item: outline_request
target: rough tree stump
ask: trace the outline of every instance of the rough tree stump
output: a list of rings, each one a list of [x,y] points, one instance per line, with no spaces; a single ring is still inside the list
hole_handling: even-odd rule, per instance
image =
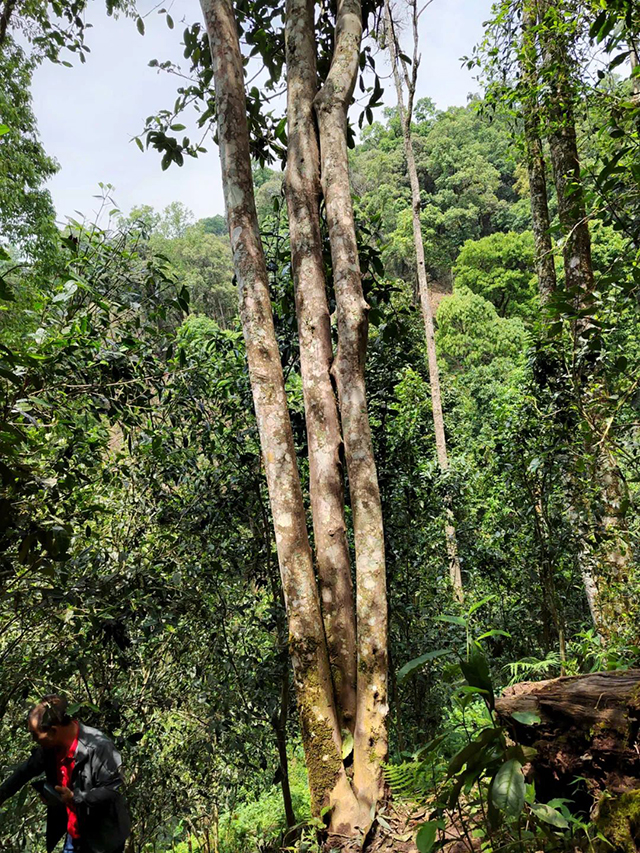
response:
[[[542,682],[517,684],[507,689],[495,705],[499,714],[511,727],[516,741],[538,750],[530,768],[538,796],[542,801],[561,796],[574,800],[573,809],[589,813],[617,850],[627,853],[640,853],[640,668],[623,671],[602,672],[576,677],[563,677]],[[517,712],[533,712],[540,717],[540,724],[526,725],[512,717]],[[579,776],[585,783],[575,785]]]

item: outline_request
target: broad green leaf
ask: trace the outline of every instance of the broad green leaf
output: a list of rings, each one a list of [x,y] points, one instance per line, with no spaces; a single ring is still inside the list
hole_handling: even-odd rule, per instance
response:
[[[427,653],[406,663],[398,672],[397,677],[399,683],[403,681],[426,663],[449,653],[449,651],[445,649],[439,649]]]
[[[492,798],[495,806],[509,816],[515,817],[520,814],[524,806],[525,798],[525,780],[522,771],[522,766],[519,761],[512,759],[501,766],[493,780],[492,789]]]
[[[498,736],[500,730],[498,728],[488,727],[481,732],[475,740],[468,744],[455,755],[454,755],[449,764],[447,770],[447,775],[454,775],[460,771],[476,754],[494,741]]]
[[[353,752],[354,742],[353,734],[347,730],[342,731],[342,742],[341,757],[343,761]]]
[[[142,17],[138,16],[136,23],[136,24],[138,31],[141,35],[145,35],[145,25],[143,20]]]
[[[511,716],[517,721],[525,725],[535,725],[540,724],[541,720],[540,716],[537,713],[529,711],[522,711],[520,712],[514,712]]]
[[[497,597],[493,594],[488,596],[487,596],[482,599],[471,606],[468,611],[468,616],[472,615],[479,609],[486,604]]]
[[[448,615],[440,615],[434,617],[435,621],[439,621],[446,622],[452,624],[459,625],[466,628],[467,626],[467,621],[461,617]]]
[[[501,636],[509,638],[512,636],[510,633],[500,629],[491,629],[479,636],[476,641],[477,642],[484,639],[497,636]]]
[[[0,124],[0,136],[1,136],[9,132],[10,128],[8,125],[4,124]]]
[[[438,827],[436,821],[429,821],[422,825],[418,831],[416,838],[416,844],[420,853],[430,853],[433,849],[436,840]]]
[[[492,709],[495,703],[494,699],[493,686],[489,670],[489,664],[483,652],[476,646],[474,646],[467,661],[460,661],[460,667],[462,672],[469,685],[487,692],[487,702]]]
[[[530,806],[532,812],[538,819],[559,829],[565,829],[569,826],[568,822],[561,813],[547,804],[538,803]]]

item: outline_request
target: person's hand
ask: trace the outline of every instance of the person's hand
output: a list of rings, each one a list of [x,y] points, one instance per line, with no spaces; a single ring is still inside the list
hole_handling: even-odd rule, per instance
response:
[[[61,796],[62,800],[65,805],[71,804],[73,800],[73,793],[68,787],[62,786],[56,786],[55,789]]]

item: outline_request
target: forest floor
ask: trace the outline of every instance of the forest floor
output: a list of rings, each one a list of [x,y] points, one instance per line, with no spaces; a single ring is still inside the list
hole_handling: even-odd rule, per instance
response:
[[[399,801],[388,803],[379,818],[365,847],[367,853],[417,853],[416,836],[420,826],[427,821],[432,810],[430,805],[418,805],[412,802]],[[446,830],[447,843],[443,849],[446,853],[469,853],[471,840],[465,841],[463,831],[455,825],[449,825]],[[327,852],[333,848],[329,840]],[[478,850],[481,842],[477,840]]]

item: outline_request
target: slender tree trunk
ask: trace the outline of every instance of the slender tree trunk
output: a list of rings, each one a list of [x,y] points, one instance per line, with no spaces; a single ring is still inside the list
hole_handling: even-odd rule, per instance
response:
[[[288,769],[287,740],[286,732],[289,702],[289,671],[288,666],[285,662],[282,669],[281,684],[280,707],[279,713],[276,714],[273,722],[275,731],[279,758],[280,782],[282,791],[286,822],[288,828],[295,826],[296,820],[292,800]]]
[[[565,288],[574,296],[577,308],[588,307],[594,286],[590,235],[580,171],[574,112],[575,96],[572,85],[568,46],[560,34],[559,26],[553,26],[556,17],[563,15],[563,10],[548,0],[537,0],[542,24],[540,35],[542,47],[544,70],[549,92],[546,104],[549,122],[548,138],[557,196],[559,221],[565,237],[563,252],[565,278]]]
[[[539,292],[542,303],[545,304],[557,289],[557,280],[551,239],[545,163],[542,142],[539,129],[539,101],[537,91],[538,80],[536,38],[535,33],[537,22],[536,0],[523,0],[523,39],[521,53],[521,64],[524,92],[522,101],[527,169],[528,173],[533,230],[536,250],[535,254]]]
[[[5,0],[4,6],[1,14],[0,15],[0,46],[2,46],[6,39],[9,22],[16,5],[16,0]]]
[[[347,112],[357,78],[362,30],[362,12],[359,0],[338,0],[334,51],[328,76],[315,101],[320,133],[321,179],[329,231],[333,270],[339,343],[332,371],[338,389],[353,518],[356,556],[357,612],[357,706],[354,739],[354,788],[364,810],[378,801],[383,791],[382,764],[388,753],[387,715],[388,709],[387,608],[384,539],[381,504],[367,408],[364,371],[368,328],[368,306],[363,295],[349,177],[347,146]]]
[[[281,685],[279,710],[274,713],[271,720],[275,735],[279,762],[280,781],[286,820],[288,829],[296,825],[296,821],[291,794],[287,748],[287,726],[289,706],[289,662],[288,657],[281,664]],[[272,562],[272,546],[270,522],[263,499],[261,486],[258,482],[256,491],[261,512],[263,542],[265,546],[266,570],[271,587],[273,605],[276,613],[276,628],[279,651],[285,651],[287,644],[286,609],[282,587]]]
[[[404,107],[402,84],[398,64],[398,51],[389,2],[385,0],[385,16],[387,37],[397,95],[398,111],[402,129],[406,161],[412,196],[412,219],[419,294],[424,322],[435,439],[438,463],[441,471],[446,472],[449,467],[442,403],[439,371],[435,341],[434,322],[429,284],[426,269],[424,247],[420,218],[420,189],[414,153],[411,129],[412,109],[415,91],[415,82],[419,58],[417,50],[417,15],[414,5],[414,37],[413,80],[408,82],[408,108]],[[450,581],[457,601],[463,601],[463,588],[454,517],[449,498],[447,499],[445,529]]]
[[[636,44],[630,44],[630,55],[629,59],[631,68],[632,76],[640,63],[639,53]],[[633,94],[636,99],[640,98],[640,76],[633,76],[632,83]]]
[[[330,317],[327,299],[319,215],[320,191],[320,158],[313,104],[317,92],[316,47],[314,33],[313,0],[288,0],[286,16],[288,151],[286,180],[292,265],[296,300],[302,378],[309,452],[311,502],[321,602],[338,714],[342,728],[354,731],[356,711],[356,643],[355,614],[349,552],[344,512],[344,483],[340,454],[342,440],[336,400],[330,374],[333,358]]]
[[[239,292],[240,308],[255,410],[266,474],[277,549],[289,627],[289,640],[314,814],[329,805],[338,824],[352,826],[358,809],[341,758],[341,734],[337,719],[320,605],[305,521],[305,513],[286,398],[282,368],[273,323],[265,259],[259,233],[252,180],[242,58],[231,0],[201,0],[210,44],[215,85],[221,167],[228,225]]]

